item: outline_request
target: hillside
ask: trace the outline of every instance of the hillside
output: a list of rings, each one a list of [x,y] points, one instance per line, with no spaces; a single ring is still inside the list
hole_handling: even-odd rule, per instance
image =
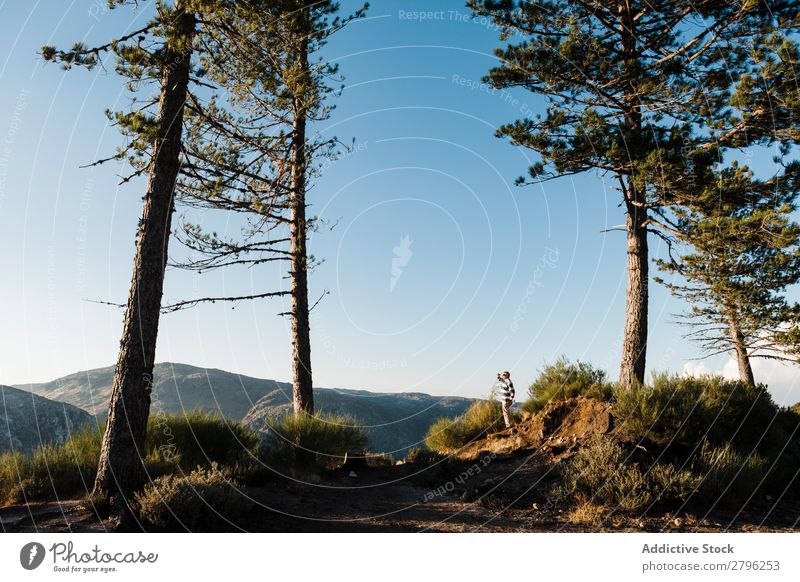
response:
[[[200,409],[219,412],[228,418],[241,420],[259,398],[276,389],[291,391],[291,385],[270,380],[259,379],[215,369],[210,369],[175,363],[158,363],[154,369],[153,402],[152,411],[175,413],[185,410]],[[69,403],[101,418],[106,416],[113,382],[114,366],[80,372],[42,384],[18,385],[17,387],[51,399]]]
[[[264,418],[281,414],[289,409],[292,385],[271,380],[259,379],[215,369],[207,369],[183,364],[161,363],[154,366],[153,411],[176,413],[186,410],[200,409],[219,412],[226,417],[236,420],[243,420],[256,429],[263,428]],[[419,444],[431,423],[438,418],[458,416],[470,405],[471,399],[456,397],[443,398],[419,393],[377,393],[355,390],[315,388],[316,409],[327,412],[349,414],[365,426],[370,434],[370,449],[377,452],[400,452]],[[77,406],[102,419],[106,416],[112,385],[114,368],[112,366],[77,373],[42,384],[21,385],[16,387],[48,398]]]
[[[214,506],[227,522],[223,525],[192,521],[195,511],[206,511],[207,499],[184,506],[181,524],[169,526],[166,531],[337,532],[597,532],[796,532],[800,511],[796,504],[754,503],[748,507],[737,505],[694,512],[689,506],[679,509],[651,506],[644,510],[626,510],[614,504],[607,514],[586,514],[585,503],[566,490],[554,488],[561,477],[561,469],[596,440],[613,440],[615,428],[609,404],[581,397],[552,403],[536,415],[524,414],[515,431],[503,430],[475,440],[444,461],[444,457],[420,455],[401,464],[361,466],[356,473],[340,469],[324,471],[311,480],[273,474],[264,480],[241,487],[245,494],[235,496],[236,501]],[[8,532],[111,532],[114,524],[103,520],[81,499],[62,499],[0,508],[0,530]]]
[[[351,415],[370,434],[370,449],[374,452],[381,452],[401,458],[409,448],[420,446],[427,430],[436,419],[443,417],[454,417],[462,414],[474,400],[460,397],[438,397],[420,393],[375,393],[367,391],[317,388],[315,392],[315,408],[322,412]],[[255,430],[265,430],[265,419],[282,415],[291,408],[291,390],[274,390],[260,399],[247,414],[243,421]]]
[[[22,390],[6,386],[0,386],[0,453],[16,450],[28,454],[43,444],[62,442],[68,438],[70,434],[82,426],[92,422],[92,417],[84,411],[72,405],[47,399]]]

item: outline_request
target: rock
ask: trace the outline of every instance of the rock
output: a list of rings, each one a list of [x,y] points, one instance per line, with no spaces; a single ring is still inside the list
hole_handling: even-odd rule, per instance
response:
[[[26,391],[0,385],[0,453],[14,450],[29,454],[44,444],[61,443],[82,427],[93,422],[92,416],[77,407],[45,398]]]

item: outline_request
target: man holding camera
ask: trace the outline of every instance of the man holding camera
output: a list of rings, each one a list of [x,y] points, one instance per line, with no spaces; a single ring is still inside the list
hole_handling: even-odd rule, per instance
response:
[[[496,374],[498,382],[496,386],[496,393],[500,400],[505,424],[506,428],[511,428],[514,424],[512,415],[510,409],[513,403],[515,396],[515,390],[508,371]]]

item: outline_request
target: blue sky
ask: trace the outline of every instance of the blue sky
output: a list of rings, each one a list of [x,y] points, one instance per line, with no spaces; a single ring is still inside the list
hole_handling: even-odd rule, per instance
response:
[[[510,369],[518,387],[526,387],[542,364],[563,354],[595,363],[616,378],[624,312],[625,268],[624,234],[601,232],[624,222],[617,192],[598,175],[588,174],[524,188],[513,186],[514,179],[525,172],[532,155],[492,136],[497,125],[541,110],[541,101],[529,94],[497,92],[479,83],[494,61],[497,32],[484,22],[470,20],[462,2],[446,1],[423,19],[414,14],[430,5],[423,2],[375,2],[366,17],[339,34],[325,50],[348,80],[331,119],[316,129],[357,144],[353,152],[326,166],[310,194],[311,212],[324,220],[310,242],[311,252],[322,261],[311,276],[311,301],[329,291],[312,315],[312,352],[316,385],[387,391],[422,391],[438,394],[485,395],[497,370]],[[67,72],[37,60],[40,45],[100,42],[140,26],[152,4],[144,1],[141,11],[105,10],[105,1],[0,1],[0,276],[0,384],[40,381],[115,362],[121,326],[122,311],[85,300],[124,301],[129,287],[135,230],[141,209],[142,181],[117,186],[122,167],[78,168],[112,152],[121,140],[102,112],[123,107],[128,97],[119,78],[101,70]],[[157,358],[281,380],[290,379],[288,321],[276,315],[287,307],[279,300],[230,305],[208,305],[163,317]],[[686,307],[653,282],[651,289],[649,370],[735,371],[725,357],[697,363],[698,351],[684,340],[672,316]],[[243,294],[286,285],[278,271],[267,269],[220,272],[203,277],[170,269],[166,276],[166,301],[220,293]],[[755,368],[780,400],[800,401],[795,369],[759,364]],[[657,239],[651,240],[655,256],[664,251]]]

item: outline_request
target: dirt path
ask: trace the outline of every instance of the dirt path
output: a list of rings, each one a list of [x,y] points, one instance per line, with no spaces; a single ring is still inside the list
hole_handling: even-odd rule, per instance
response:
[[[534,454],[513,457],[497,455],[480,457],[456,468],[405,465],[359,470],[355,479],[343,471],[328,473],[314,483],[278,479],[261,486],[244,488],[242,492],[252,506],[246,521],[230,525],[236,531],[285,532],[543,532],[644,531],[720,532],[727,531],[790,531],[800,515],[798,508],[765,518],[755,513],[741,515],[632,517],[613,516],[598,526],[574,525],[555,502],[538,497],[536,493],[549,477]],[[0,524],[5,532],[101,532],[109,530],[109,526],[76,500],[0,508]]]

